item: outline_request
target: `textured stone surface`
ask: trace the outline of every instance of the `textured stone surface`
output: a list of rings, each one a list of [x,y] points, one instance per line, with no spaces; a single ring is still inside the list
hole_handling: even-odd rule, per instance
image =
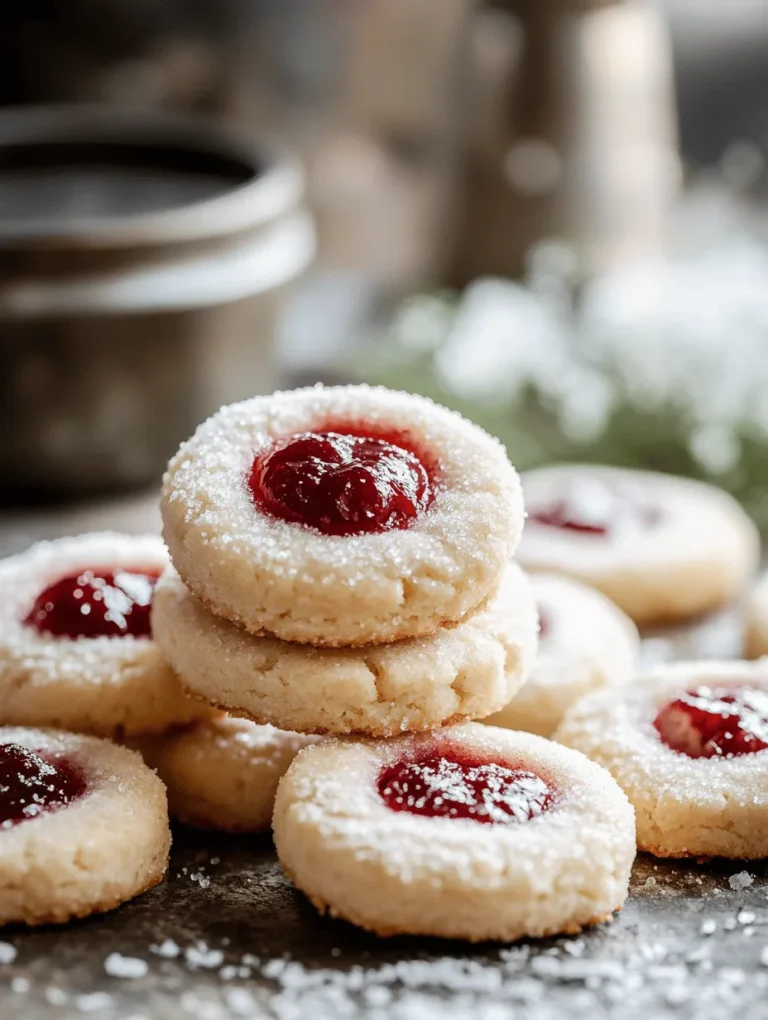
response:
[[[768,968],[759,962],[768,944],[768,880],[736,866],[677,866],[640,858],[635,868],[632,896],[618,921],[578,937],[505,948],[412,939],[379,940],[341,922],[320,918],[283,878],[268,839],[212,836],[188,831],[178,832],[169,882],[111,914],[60,929],[3,931],[2,939],[18,951],[14,961],[0,965],[0,1015],[35,1020],[76,1017],[84,1013],[114,1020],[149,1018],[211,1020],[233,1016],[275,1017],[279,1019],[335,1017],[436,1018],[450,1003],[451,1017],[496,1020],[511,1015],[535,1018],[559,1015],[626,1018],[667,1015],[720,1016],[737,1006],[747,1017],[759,998],[768,995]],[[147,962],[144,976],[110,976],[104,962],[114,953],[108,968],[112,973],[141,972],[136,960]]]

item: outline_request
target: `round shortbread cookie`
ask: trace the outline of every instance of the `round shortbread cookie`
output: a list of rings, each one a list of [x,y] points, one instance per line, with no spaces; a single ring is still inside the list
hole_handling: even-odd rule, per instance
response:
[[[0,724],[51,727],[108,736],[162,732],[174,724],[183,724],[209,714],[197,700],[190,698],[150,637],[128,635],[69,638],[43,633],[23,622],[40,593],[58,579],[87,568],[95,570],[141,569],[160,573],[169,559],[159,536],[136,537],[112,533],[98,533],[39,543],[24,553],[0,562]]]
[[[174,571],[168,570],[158,582],[153,608],[153,629],[159,646],[192,693],[229,712],[290,731],[385,736],[440,727],[452,722],[485,716],[506,704],[523,683],[535,656],[538,620],[528,578],[512,563],[504,573],[498,594],[483,611],[453,628],[443,628],[431,636],[366,648],[322,649],[252,636],[214,615],[191,594]]]
[[[600,592],[558,575],[532,574],[530,578],[541,621],[538,652],[527,681],[507,706],[484,721],[489,724],[527,731],[548,737],[553,733],[569,706],[591,690],[606,686],[619,686],[629,681],[635,669],[639,650],[639,635],[633,622]]]
[[[735,598],[747,583],[759,560],[759,538],[756,528],[736,501],[724,492],[700,482],[651,472],[639,472],[594,465],[560,465],[531,471],[522,478],[528,517],[517,558],[525,570],[554,572],[580,580],[602,591],[641,626],[692,617],[720,607]],[[575,520],[578,528],[541,523],[541,517],[554,521]]]
[[[571,933],[608,918],[625,900],[635,848],[633,809],[611,777],[584,757],[534,735],[472,724],[433,734],[380,742],[328,741],[300,752],[279,785],[275,806],[274,837],[281,864],[292,881],[320,909],[383,935],[413,934],[483,941]],[[539,815],[518,822],[502,811],[507,822],[476,821],[476,817],[435,817],[388,807],[380,790],[383,773],[401,763],[431,761],[444,755],[526,770],[551,790],[552,803]],[[456,793],[453,803],[463,810],[462,792],[445,783],[435,788],[445,792],[442,803]]]
[[[594,692],[571,707],[555,735],[557,740],[582,752],[610,771],[636,809],[638,847],[661,857],[720,857],[752,859],[768,857],[768,789],[765,782],[768,750],[727,756],[691,757],[666,745],[653,723],[660,711],[689,691],[700,688],[733,690],[748,687],[768,694],[768,659],[753,663],[708,661],[672,664],[655,668],[628,687]]]
[[[519,480],[500,443],[460,416],[421,397],[368,386],[312,387],[260,397],[226,407],[203,424],[170,462],[161,503],[165,538],[178,572],[195,595],[215,613],[258,635],[269,634],[290,641],[329,647],[382,643],[431,633],[444,624],[460,621],[494,594],[504,565],[518,543],[524,516]],[[435,466],[434,500],[406,528],[354,535],[325,534],[305,526],[278,519],[258,509],[246,482],[256,457],[268,455],[282,439],[329,428],[333,430],[356,429],[393,430],[424,451]]]
[[[747,597],[745,611],[745,654],[747,658],[754,659],[768,654],[768,572],[764,572],[760,577]]]
[[[277,785],[298,751],[321,738],[282,731],[268,725],[258,725],[244,719],[224,717],[201,721],[185,729],[135,743],[148,765],[156,770],[167,789],[169,813],[173,819],[199,828],[235,832],[258,832],[270,828]]]
[[[134,751],[91,737],[26,728],[4,727],[0,729],[0,770],[0,805],[6,808],[9,779],[5,745],[18,745],[40,755],[46,763],[74,768],[85,789],[81,795],[53,809],[13,822],[0,822],[0,924],[22,922],[30,925],[58,923],[113,908],[159,883],[167,869],[170,839],[165,791],[161,782]],[[30,805],[37,795],[33,789],[28,796]]]

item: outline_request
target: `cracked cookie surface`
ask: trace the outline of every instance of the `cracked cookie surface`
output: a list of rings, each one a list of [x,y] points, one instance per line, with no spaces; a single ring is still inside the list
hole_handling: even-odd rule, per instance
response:
[[[322,649],[251,636],[225,620],[215,617],[192,595],[172,568],[158,582],[153,609],[153,632],[163,652],[193,693],[232,713],[292,731],[312,733],[359,733],[383,736],[438,727],[452,721],[482,717],[504,706],[524,681],[536,651],[537,617],[529,582],[521,570],[511,563],[506,569],[499,592],[482,611],[455,627],[441,629],[433,635],[370,648]]]
[[[135,744],[148,764],[155,769],[166,787],[171,818],[199,828],[233,832],[259,832],[270,828],[277,785],[298,751],[319,738],[279,730],[269,725],[258,725],[244,719],[223,717],[199,722],[190,727]]]

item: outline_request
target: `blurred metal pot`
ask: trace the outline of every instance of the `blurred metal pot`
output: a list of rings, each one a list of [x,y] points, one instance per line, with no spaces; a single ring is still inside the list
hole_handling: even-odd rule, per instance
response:
[[[303,175],[294,161],[215,125],[192,120],[83,107],[14,110],[0,115],[0,500],[114,490],[157,478],[169,455],[197,423],[222,404],[274,386],[273,325],[283,289],[311,262],[315,248],[314,225],[303,204]]]

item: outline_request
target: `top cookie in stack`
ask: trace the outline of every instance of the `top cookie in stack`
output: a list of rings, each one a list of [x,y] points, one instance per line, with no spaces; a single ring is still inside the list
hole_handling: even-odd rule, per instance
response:
[[[525,579],[511,561],[525,517],[519,480],[500,444],[471,423],[421,397],[363,386],[306,389],[259,397],[223,409],[200,427],[169,464],[162,500],[164,534],[176,570],[160,580],[153,607],[153,631],[165,654],[194,693],[235,713],[298,731],[389,735],[487,715],[506,704],[523,681],[536,646],[536,610]]]

